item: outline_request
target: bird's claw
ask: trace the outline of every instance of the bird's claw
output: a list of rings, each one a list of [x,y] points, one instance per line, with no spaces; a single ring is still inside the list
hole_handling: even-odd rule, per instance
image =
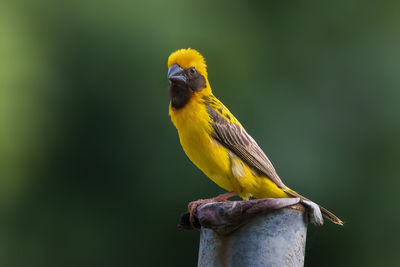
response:
[[[203,204],[202,200],[198,200],[196,201],[190,202],[188,206],[189,216],[189,221],[192,228],[197,229],[196,224],[195,225],[197,214],[197,210],[198,206],[202,205]]]
[[[200,200],[190,202],[188,206],[188,211],[190,215],[189,218],[190,225],[195,229],[199,228],[196,224],[197,212],[197,208],[202,205],[205,204],[213,202],[215,202],[215,198],[211,198],[209,199],[198,199]]]

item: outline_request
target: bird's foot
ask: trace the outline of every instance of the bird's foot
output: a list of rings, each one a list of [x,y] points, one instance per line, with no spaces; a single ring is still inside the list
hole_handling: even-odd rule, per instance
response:
[[[188,210],[190,215],[189,219],[190,223],[193,228],[196,228],[194,224],[195,224],[195,219],[197,215],[197,208],[202,205],[204,204],[216,202],[227,202],[229,201],[228,198],[238,195],[234,192],[228,192],[217,196],[213,198],[205,199],[198,199],[200,200],[190,202],[188,206]]]
[[[322,214],[319,206],[315,203],[311,201],[301,199],[300,202],[309,209],[309,218],[311,223],[317,226],[322,226],[324,222]]]

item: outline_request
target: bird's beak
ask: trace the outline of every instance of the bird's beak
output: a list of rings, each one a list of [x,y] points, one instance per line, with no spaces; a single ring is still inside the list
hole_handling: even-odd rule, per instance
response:
[[[167,78],[172,82],[182,83],[186,84],[187,80],[184,70],[179,66],[179,65],[175,64],[171,66],[168,71]]]

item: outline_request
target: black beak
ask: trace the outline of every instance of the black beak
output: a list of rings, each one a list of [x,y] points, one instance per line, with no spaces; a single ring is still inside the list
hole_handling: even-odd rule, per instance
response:
[[[167,77],[171,82],[182,83],[186,84],[187,80],[184,70],[179,66],[179,65],[175,64],[171,66],[168,71]]]

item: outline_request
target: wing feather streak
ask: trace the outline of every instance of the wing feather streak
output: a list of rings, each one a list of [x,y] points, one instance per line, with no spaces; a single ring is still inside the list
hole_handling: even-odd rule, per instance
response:
[[[206,104],[208,112],[212,120],[212,125],[215,132],[215,139],[234,153],[258,173],[265,175],[281,188],[284,189],[286,187],[281,180],[271,162],[255,141],[244,129],[241,125],[230,122],[226,120],[209,105]]]

